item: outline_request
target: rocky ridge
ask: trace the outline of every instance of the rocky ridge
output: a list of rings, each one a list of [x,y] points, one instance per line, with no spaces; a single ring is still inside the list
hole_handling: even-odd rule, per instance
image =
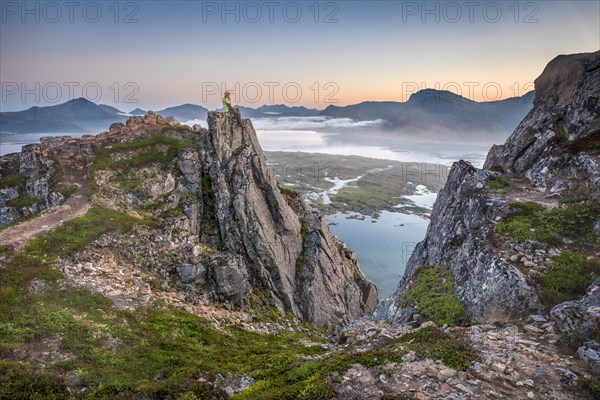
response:
[[[131,307],[148,302],[152,297],[146,284],[132,285],[138,288],[136,295],[116,288],[123,285],[110,279],[91,278],[114,263],[121,272],[132,267],[136,276],[148,275],[161,281],[164,288],[195,304],[216,303],[241,310],[274,308],[281,315],[288,313],[296,319],[330,327],[357,318],[372,309],[377,299],[376,288],[364,275],[344,245],[331,235],[326,224],[292,192],[282,192],[270,174],[251,122],[246,119],[242,127],[226,114],[209,113],[209,130],[182,126],[176,120],[149,113],[145,117],[130,117],[126,124],[114,123],[107,132],[94,137],[44,139],[40,145],[28,145],[22,154],[3,157],[3,165],[19,163],[20,173],[29,176],[40,176],[38,165],[47,165],[41,178],[27,181],[27,193],[37,187],[45,188],[44,193],[33,193],[57,201],[47,201],[49,207],[57,206],[62,198],[53,195],[60,173],[65,181],[86,185],[89,178],[92,186],[91,202],[97,206],[157,220],[156,228],[137,227],[136,236],[124,237],[116,232],[103,237],[63,261],[60,267],[72,283],[84,285],[113,299],[118,306]],[[56,157],[64,152],[75,153],[73,157]]]
[[[438,196],[425,239],[417,245],[410,259],[395,296],[379,303],[373,318],[399,323],[412,321],[419,310],[403,302],[403,294],[413,287],[415,273],[422,266],[448,265],[454,276],[455,294],[475,323],[486,323],[522,320],[531,314],[543,313],[554,320],[562,342],[581,346],[578,353],[596,370],[598,355],[597,337],[600,330],[598,281],[592,282],[583,298],[555,304],[547,300],[546,275],[557,268],[555,264],[561,255],[575,259],[580,253],[579,263],[597,265],[600,252],[598,245],[600,220],[598,216],[600,193],[600,77],[600,52],[557,57],[551,61],[535,83],[536,98],[533,109],[520,124],[504,145],[491,147],[483,169],[478,169],[463,161],[455,163],[451,170],[445,187]],[[549,231],[542,223],[554,224]],[[525,230],[518,224],[530,223]],[[513,215],[523,216],[516,223]]]

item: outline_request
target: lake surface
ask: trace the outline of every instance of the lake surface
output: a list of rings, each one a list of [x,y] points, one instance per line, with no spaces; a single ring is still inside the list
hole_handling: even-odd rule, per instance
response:
[[[406,263],[417,243],[424,238],[428,224],[428,220],[416,215],[398,213],[383,211],[378,220],[366,215],[363,220],[348,217],[357,216],[362,219],[361,214],[334,214],[327,217],[331,232],[344,241],[350,249],[356,252],[359,263],[366,276],[376,284],[379,290],[379,298],[392,296],[405,269]]]

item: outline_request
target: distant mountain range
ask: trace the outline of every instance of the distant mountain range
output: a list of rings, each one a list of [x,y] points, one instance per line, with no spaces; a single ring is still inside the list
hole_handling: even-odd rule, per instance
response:
[[[78,98],[58,105],[43,107],[35,106],[23,111],[0,113],[0,131],[5,132],[30,133],[46,132],[50,133],[57,132],[87,132],[96,127],[107,127],[107,124],[117,121],[122,121],[126,119],[118,109],[105,105],[98,105],[83,98]]]
[[[145,115],[148,111],[138,108],[127,113],[110,106],[102,104],[98,105],[84,98],[78,98],[58,105],[42,107],[35,106],[23,111],[0,113],[0,132],[29,133],[81,133],[106,130],[112,122],[124,122],[131,115]],[[264,105],[256,109],[240,106],[244,118],[266,118],[278,116],[317,116],[321,110],[298,107],[291,107],[284,105]],[[208,108],[189,103],[163,109],[155,112],[165,117],[171,116],[182,122],[193,120],[206,120],[208,113]]]
[[[532,108],[535,95],[533,91],[529,92],[522,96],[493,102],[476,102],[448,91],[441,91],[430,89],[426,89],[413,94],[407,102],[364,102],[359,104],[342,107],[336,106],[329,106],[319,114],[323,116],[342,118],[350,118],[354,120],[382,120],[382,130],[401,133],[409,135],[414,134],[421,136],[430,134],[437,137],[450,135],[454,138],[464,138],[478,134],[485,134],[488,138],[497,135],[507,137]]]
[[[412,95],[407,102],[367,102],[343,107],[329,106],[324,110],[310,109],[302,106],[266,105],[255,108],[239,106],[244,118],[300,117],[325,116],[335,118],[348,118],[358,121],[381,120],[381,129],[390,132],[425,135],[467,137],[475,133],[484,133],[489,137],[497,135],[507,137],[516,127],[532,107],[534,93],[530,92],[521,97],[492,102],[476,102],[450,92],[426,89]],[[98,105],[84,98],[78,98],[58,105],[43,107],[35,106],[23,111],[0,113],[0,132],[31,133],[77,133],[105,131],[112,122],[124,122],[130,115],[146,115],[146,110],[137,108],[128,113],[107,105]],[[206,120],[209,109],[198,105],[188,103],[157,111],[158,115],[174,117],[181,122],[193,120]]]

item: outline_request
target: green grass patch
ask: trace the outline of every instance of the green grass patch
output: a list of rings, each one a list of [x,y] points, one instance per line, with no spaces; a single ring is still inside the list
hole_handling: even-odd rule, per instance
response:
[[[479,360],[477,354],[466,342],[451,337],[438,328],[430,327],[404,336],[398,339],[388,339],[383,341],[375,348],[366,351],[356,352],[337,352],[316,361],[312,361],[282,368],[281,373],[268,379],[260,381],[255,385],[236,396],[235,399],[325,399],[333,397],[335,393],[334,389],[328,384],[328,378],[334,373],[343,373],[357,363],[369,368],[381,366],[389,362],[401,363],[404,356],[409,350],[413,350],[419,357],[440,360],[446,365],[459,371],[464,371],[468,369],[473,361]]]
[[[300,193],[294,190],[287,188],[283,186],[278,183],[277,186],[280,192],[286,197],[293,200],[294,199],[299,199],[301,198]]]
[[[75,219],[41,237],[32,240],[21,253],[14,257],[0,275],[0,358],[5,359],[0,366],[0,398],[18,398],[61,399],[65,389],[63,378],[66,373],[75,374],[89,390],[80,397],[94,399],[171,398],[181,396],[204,398],[221,398],[222,393],[197,380],[202,376],[209,378],[218,374],[247,374],[260,381],[285,374],[300,364],[299,357],[323,353],[321,346],[304,346],[300,339],[318,340],[310,335],[287,333],[264,335],[241,330],[233,326],[218,331],[207,321],[178,308],[155,306],[133,312],[113,309],[110,300],[87,290],[57,285],[59,274],[54,267],[55,262],[110,230],[126,233],[136,224],[144,222],[117,211],[93,208],[84,216]],[[14,350],[25,346],[45,350],[45,340],[59,340],[61,352],[72,354],[72,358],[52,364],[42,370],[24,363],[7,361]],[[34,296],[28,289],[33,279],[42,279],[48,284],[48,290]]]
[[[59,400],[71,398],[65,385],[57,377],[50,374],[38,372],[33,372],[32,369],[17,363],[7,363],[0,360],[0,399],[7,400]]]
[[[25,185],[27,178],[26,176],[19,174],[12,174],[14,175],[9,175],[5,177],[0,180],[0,188],[18,187],[19,186]]]
[[[461,325],[468,321],[468,314],[465,308],[459,301],[455,294],[454,287],[454,276],[448,266],[437,266],[433,267],[423,266],[416,270],[413,283],[411,287],[406,293],[402,294],[404,306],[411,305],[415,305],[423,317],[434,322],[439,325],[447,324],[451,326],[457,325]]]
[[[183,141],[166,135],[162,132],[137,141],[115,144],[102,150],[94,164],[94,170],[129,168],[156,162],[165,163],[172,161],[177,155],[179,151],[188,147]],[[134,152],[130,157],[113,157],[113,154],[125,153],[126,152]]]
[[[480,360],[477,354],[465,341],[453,338],[438,328],[432,327],[428,327],[401,337],[401,340],[407,343],[407,347],[415,352],[420,358],[430,358],[436,360],[441,360],[445,365],[458,371],[466,371],[474,361]]]
[[[72,185],[58,184],[54,186],[54,190],[62,195],[65,199],[71,196],[75,189]]]
[[[0,255],[11,254],[12,254],[13,250],[12,247],[4,245],[0,245]]]
[[[580,394],[585,396],[584,399],[600,399],[600,380],[596,379],[578,378],[577,383]]]
[[[90,209],[84,216],[79,217],[67,222],[57,229],[49,232],[47,235],[33,239],[26,247],[23,254],[27,256],[32,256],[36,258],[47,259],[51,260],[65,256],[93,241],[101,235],[109,231],[118,231],[122,233],[128,232],[134,224],[139,224],[154,225],[151,221],[138,219],[119,211],[109,209],[95,208]]]
[[[335,390],[328,382],[328,377],[333,373],[343,373],[357,363],[369,368],[383,365],[388,362],[401,363],[406,350],[395,350],[397,343],[390,341],[381,347],[361,352],[351,353],[334,353],[322,359],[316,361],[300,362],[283,366],[275,375],[260,381],[255,385],[235,396],[235,400],[246,399],[268,399],[272,400],[283,399],[327,399],[335,396]]]
[[[129,232],[134,225],[146,222],[116,211],[94,208],[84,216],[75,219],[41,237],[32,240],[20,254],[15,255],[0,276],[0,359],[0,398],[63,399],[67,393],[65,375],[73,375],[89,390],[76,396],[83,399],[206,398],[225,398],[221,391],[201,382],[201,378],[212,379],[218,374],[249,375],[258,382],[235,398],[242,399],[277,399],[288,398],[325,399],[336,395],[328,380],[331,373],[347,371],[354,363],[372,367],[384,365],[388,361],[400,363],[407,349],[414,349],[420,356],[438,358],[451,367],[463,370],[473,355],[470,349],[437,329],[429,329],[394,340],[388,340],[373,349],[361,352],[354,350],[326,354],[320,345],[303,345],[304,340],[319,342],[320,338],[311,334],[284,332],[268,335],[242,330],[234,326],[215,328],[206,320],[178,308],[157,304],[133,311],[113,309],[109,299],[85,289],[59,285],[57,281],[60,276],[54,267],[58,257],[65,257],[108,231]],[[71,358],[41,367],[25,362],[9,361],[15,349],[30,348],[35,353],[46,351],[48,341],[58,342],[59,350]],[[32,294],[28,289],[33,279],[45,280],[49,288],[40,294]],[[306,356],[320,356],[307,362]]]
[[[490,189],[502,189],[507,187],[510,186],[510,182],[504,177],[500,176],[490,176],[487,181],[487,184]]]
[[[565,139],[567,138],[567,134],[565,129],[563,125],[561,124],[554,124],[554,128],[553,129],[557,136],[561,139]]]
[[[185,213],[182,205],[180,205],[174,208],[170,208],[166,210],[162,213],[161,214],[162,217],[166,217],[175,219],[183,217],[186,215]]]
[[[6,202],[6,205],[10,207],[22,208],[23,207],[29,207],[39,203],[41,199],[33,197],[27,196],[21,196],[17,198]]]
[[[541,277],[540,293],[540,297],[543,303],[549,307],[552,307],[560,303],[582,297],[591,283],[600,276],[600,261],[597,259],[588,259],[574,252],[567,251],[554,258],[546,273]]]
[[[587,243],[596,243],[597,239],[593,232],[593,225],[595,220],[600,212],[600,205],[589,202],[567,204],[560,207],[549,210],[534,202],[513,202],[508,205],[516,210],[495,226],[499,234],[509,236],[517,240],[522,241],[533,239],[552,245],[562,244],[561,238],[563,237]]]

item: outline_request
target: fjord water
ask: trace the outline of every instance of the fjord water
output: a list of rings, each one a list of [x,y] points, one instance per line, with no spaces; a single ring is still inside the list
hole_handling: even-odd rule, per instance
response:
[[[404,272],[405,266],[416,244],[424,238],[428,224],[428,220],[420,216],[395,212],[382,211],[380,217],[375,219],[370,216],[365,216],[364,220],[353,218],[352,215],[338,213],[326,217],[332,232],[346,243],[351,250],[356,252],[357,258],[364,273],[375,283],[379,290],[379,298],[390,297],[394,292],[400,279]]]

